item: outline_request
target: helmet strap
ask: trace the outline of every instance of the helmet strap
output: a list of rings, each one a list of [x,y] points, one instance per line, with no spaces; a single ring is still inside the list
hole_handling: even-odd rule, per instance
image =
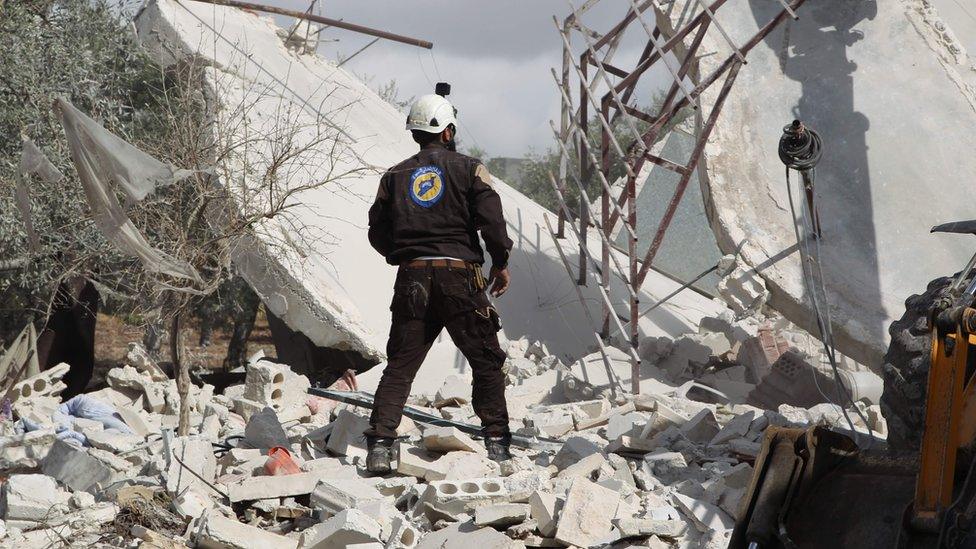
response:
[[[456,141],[456,128],[453,124],[449,124],[448,127],[451,131],[450,133],[451,137],[445,144],[445,148],[455,153],[457,148]]]

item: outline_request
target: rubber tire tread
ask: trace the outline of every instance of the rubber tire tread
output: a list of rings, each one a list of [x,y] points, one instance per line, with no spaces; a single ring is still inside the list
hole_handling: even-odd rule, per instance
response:
[[[931,281],[924,293],[913,295],[905,301],[905,311],[902,317],[891,324],[889,330],[891,340],[885,356],[882,371],[884,386],[880,404],[882,414],[887,422],[889,447],[896,449],[915,450],[919,448],[924,424],[925,400],[930,361],[931,341],[928,326],[928,315],[935,301],[950,284],[955,277],[941,277]]]

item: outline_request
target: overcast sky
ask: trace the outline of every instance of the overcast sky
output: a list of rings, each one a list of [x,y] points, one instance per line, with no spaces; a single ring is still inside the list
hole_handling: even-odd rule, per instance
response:
[[[434,83],[441,80],[452,83],[451,100],[459,110],[459,136],[463,146],[476,145],[490,156],[522,156],[531,149],[542,151],[552,144],[549,119],[558,120],[559,96],[549,69],[561,67],[561,40],[552,19],[554,14],[562,20],[569,12],[567,0],[496,0],[489,2],[438,0],[320,0],[325,2],[321,15],[434,42],[433,51],[382,39],[343,66],[371,80],[372,88],[393,79],[398,83],[402,99],[433,92]],[[371,37],[339,29],[328,29],[322,34],[331,41],[322,45],[321,52],[325,57],[348,56],[370,41]],[[624,15],[626,2],[603,2],[601,6],[584,21],[590,27],[603,33]],[[619,48],[618,58],[637,57],[641,30]],[[266,0],[271,4],[299,10],[308,8],[309,0]]]

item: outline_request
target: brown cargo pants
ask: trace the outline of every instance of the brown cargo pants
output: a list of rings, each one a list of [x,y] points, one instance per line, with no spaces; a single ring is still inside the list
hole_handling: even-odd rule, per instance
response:
[[[420,266],[402,265],[398,271],[391,308],[392,324],[387,347],[388,361],[376,392],[367,436],[394,437],[413,381],[426,355],[443,328],[447,329],[454,343],[466,358],[472,369],[473,407],[482,424],[486,436],[505,436],[509,434],[508,415],[505,397],[505,377],[502,369],[506,356],[499,346],[497,335],[500,325],[498,316],[485,294],[483,277],[470,266],[433,266],[428,261]]]

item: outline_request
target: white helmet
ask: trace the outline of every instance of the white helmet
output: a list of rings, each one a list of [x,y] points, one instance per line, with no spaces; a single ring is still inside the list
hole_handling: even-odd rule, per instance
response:
[[[407,118],[406,130],[417,130],[430,133],[438,134],[452,124],[456,124],[456,110],[453,106],[445,97],[435,94],[423,95],[412,105]]]

